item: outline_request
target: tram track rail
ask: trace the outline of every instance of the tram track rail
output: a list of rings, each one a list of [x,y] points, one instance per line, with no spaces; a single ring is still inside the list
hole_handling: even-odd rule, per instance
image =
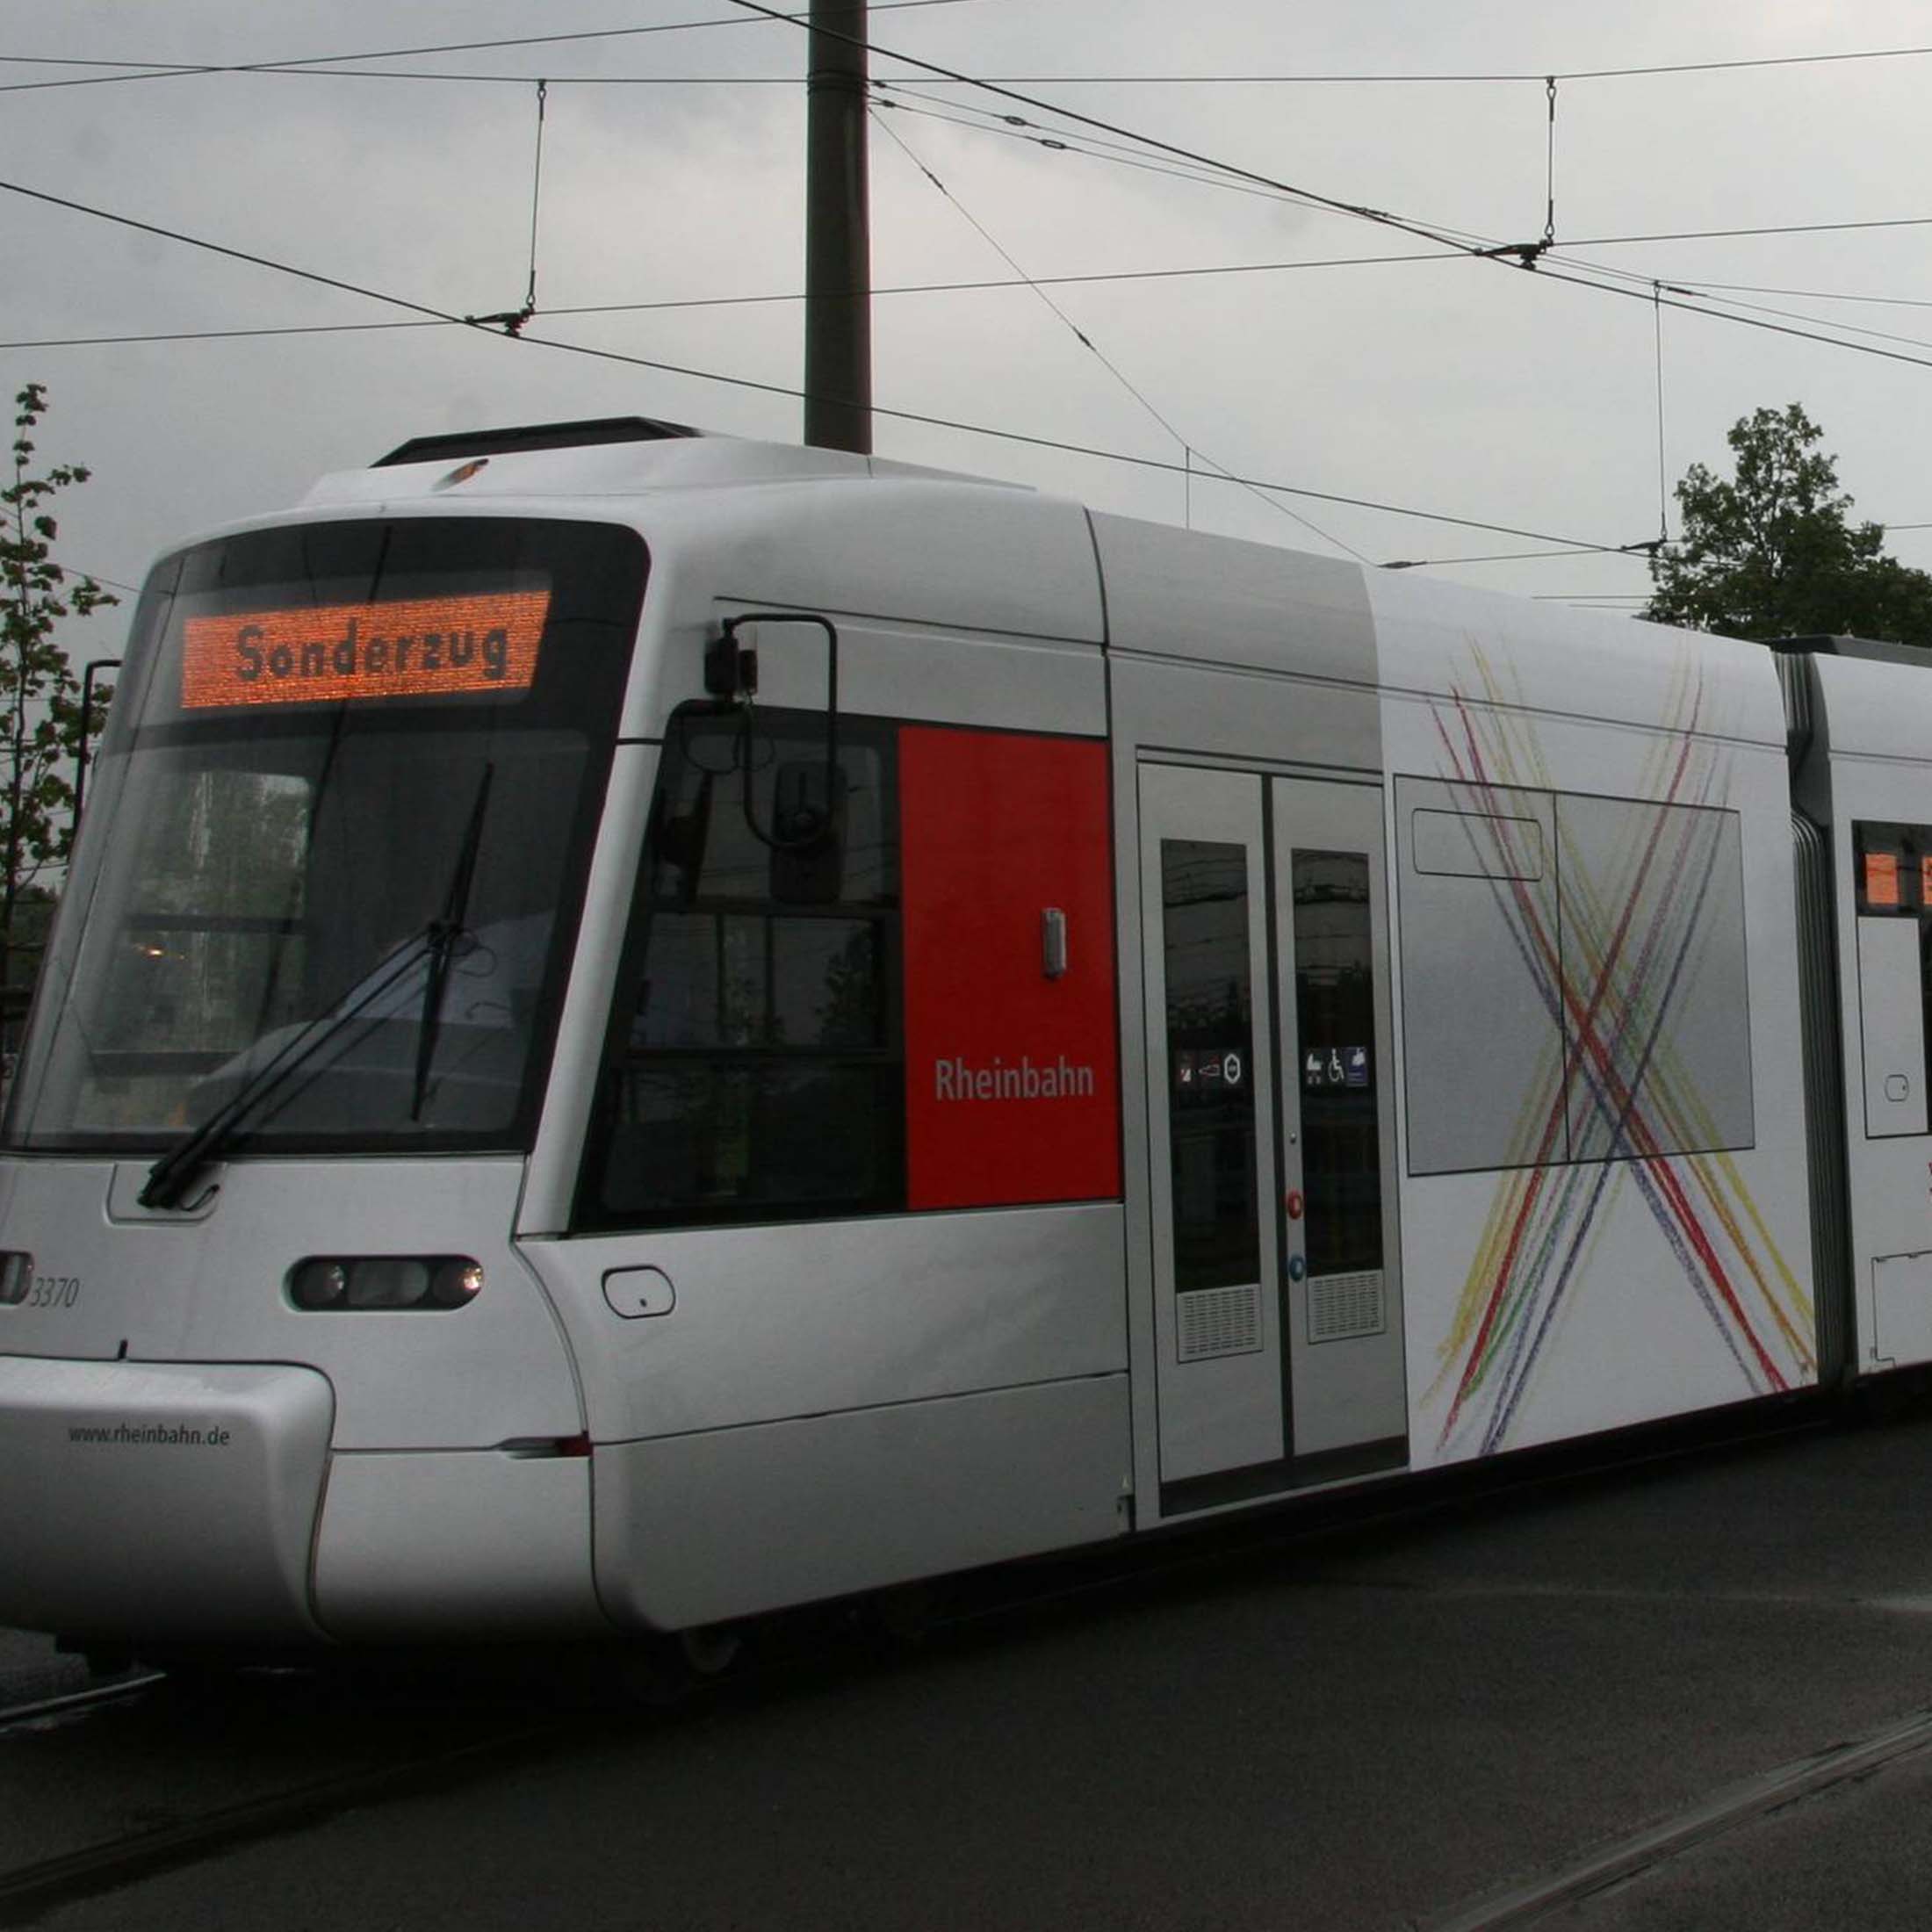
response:
[[[383,1762],[313,1777],[89,1842],[46,1857],[0,1869],[0,1927],[31,1925],[57,1907],[102,1895],[246,1843],[314,1826],[366,1803],[399,1799],[530,1761],[583,1729],[563,1718],[535,1720],[451,1745],[407,1751]],[[25,1720],[15,1707],[0,1711],[0,1730]],[[45,1705],[79,1709],[73,1699],[42,1700]],[[146,1678],[127,1690],[149,1689],[159,1678]]]
[[[690,1715],[731,1695],[744,1698],[794,1679],[813,1647],[787,1647],[717,1676],[688,1668],[674,1643],[652,1647],[619,1647],[565,1660],[478,1672],[446,1656],[396,1674],[352,1672],[342,1677],[351,1724],[368,1731],[391,1721],[403,1729],[378,1759],[314,1776],[264,1779],[264,1788],[219,1803],[184,1803],[181,1814],[101,1835],[40,1858],[0,1864],[0,1928],[32,1925],[56,1908],[101,1897],[249,1844],[313,1828],[365,1806],[403,1802],[530,1767],[551,1755],[594,1747],[620,1734],[627,1725]],[[272,1669],[251,1688],[249,1670],[220,1678],[162,1669],[67,1693],[0,1705],[0,1738],[61,1728],[60,1720],[152,1699],[155,1719],[168,1727],[170,1700],[178,1700],[178,1722],[193,1713],[236,1715],[285,1738],[295,1712],[343,1712],[326,1672]]]
[[[59,1719],[106,1705],[124,1702],[148,1693],[166,1681],[162,1673],[153,1671],[141,1673],[115,1682],[18,1702],[0,1703],[0,1733]]]
[[[1518,1932],[1611,1890],[1644,1878],[1678,1857],[1744,1826],[1807,1801],[1849,1781],[1869,1778],[1897,1762],[1932,1750],[1932,1712],[1923,1711],[1868,1737],[1838,1744],[1726,1787],[1659,1821],[1589,1852],[1568,1866],[1506,1887],[1439,1915],[1415,1921],[1415,1932]]]

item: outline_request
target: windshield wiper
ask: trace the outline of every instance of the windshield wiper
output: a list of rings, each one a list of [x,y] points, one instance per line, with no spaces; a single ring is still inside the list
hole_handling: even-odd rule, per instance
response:
[[[441,1024],[442,998],[458,941],[463,934],[494,767],[492,761],[485,766],[442,912],[427,934],[429,963],[421,1017],[410,1118],[414,1121],[421,1118]]]
[[[328,1042],[426,961],[429,964],[421,1021],[411,1119],[420,1117],[436,1042],[442,996],[458,943],[463,936],[494,766],[484,768],[443,907],[425,926],[400,943],[371,970],[310,1020],[200,1126],[191,1130],[155,1163],[138,1199],[142,1207],[162,1209],[178,1206],[196,1176],[220,1154],[241,1125],[266,1099],[317,1056]]]
[[[137,1200],[143,1208],[163,1208],[177,1207],[198,1172],[217,1157],[242,1121],[276,1089],[316,1056],[329,1041],[422,963],[438,937],[439,922],[434,921],[401,942],[364,976],[305,1025],[202,1124],[187,1134],[155,1164]]]

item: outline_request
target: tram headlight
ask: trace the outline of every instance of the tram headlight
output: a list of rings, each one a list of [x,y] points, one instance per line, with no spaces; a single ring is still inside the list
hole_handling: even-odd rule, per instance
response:
[[[297,1264],[287,1276],[286,1293],[294,1307],[306,1312],[406,1311],[411,1310],[447,1311],[466,1307],[482,1289],[486,1275],[482,1265],[471,1258],[446,1256],[417,1257],[308,1258]]]
[[[472,1260],[451,1258],[437,1263],[431,1278],[429,1293],[429,1301],[437,1308],[452,1308],[467,1305],[483,1287],[485,1276],[482,1266]]]
[[[341,1306],[347,1294],[348,1271],[342,1262],[324,1259],[310,1259],[300,1264],[292,1273],[290,1287],[291,1297],[298,1307],[306,1309],[320,1309]]]
[[[33,1273],[33,1260],[32,1255],[22,1251],[0,1251],[0,1306],[19,1305],[25,1301],[31,1289]]]

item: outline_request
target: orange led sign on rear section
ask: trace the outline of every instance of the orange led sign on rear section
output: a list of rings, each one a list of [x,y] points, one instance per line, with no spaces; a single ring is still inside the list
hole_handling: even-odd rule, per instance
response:
[[[545,589],[383,602],[312,606],[187,618],[184,629],[181,703],[187,710],[526,689],[533,682],[550,594]]]
[[[1875,907],[1895,907],[1900,905],[1899,863],[1895,854],[1869,852],[1864,856],[1864,882],[1866,904]]]

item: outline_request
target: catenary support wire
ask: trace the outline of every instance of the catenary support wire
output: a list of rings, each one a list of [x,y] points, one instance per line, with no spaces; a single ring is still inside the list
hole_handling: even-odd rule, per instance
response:
[[[278,75],[303,78],[366,77],[513,85],[527,84],[527,76],[406,69],[374,71],[339,63],[444,53],[538,47],[561,41],[591,41],[751,24],[733,18],[711,18],[653,25],[247,63],[169,62],[144,60],[0,54],[0,64],[117,69],[60,80],[0,86],[0,92],[206,75]],[[1526,72],[1246,73],[1102,73],[993,74],[982,78],[1001,85],[1215,87],[1526,84],[1550,78]],[[1558,80],[1599,81],[1884,61],[1932,55],[1932,47],[1921,46],[1562,72]],[[793,86],[789,76],[708,74],[568,76],[568,84],[592,86]],[[869,0],[873,12],[963,4],[963,0]]]
[[[1023,267],[892,127],[874,109],[874,122],[941,196],[961,215],[1151,419],[1179,446],[1183,453],[1184,526],[1191,530],[1194,457],[1201,455],[1209,472],[1236,481],[1235,473],[1197,448]],[[1362,552],[1264,492],[1243,484],[1257,500],[1334,547],[1365,564],[1372,561]]]
[[[519,310],[464,317],[465,321],[481,326],[501,328],[506,335],[517,337],[536,313],[537,254],[543,152],[548,82],[541,77],[537,83],[537,109],[530,230],[528,283],[523,304]]]
[[[1554,245],[1554,177],[1557,100],[1557,79],[1552,75],[1546,78],[1547,115],[1546,155],[1546,217],[1543,239],[1546,249]]]
[[[377,302],[438,323],[480,328],[479,321],[422,303],[14,182],[0,180],[0,193],[9,193]],[[1179,462],[1099,448],[991,424],[970,422],[919,411],[876,405],[875,413],[895,420],[1172,474],[1182,470]],[[1554,544],[1575,542],[1568,537],[1264,479],[1234,476],[1227,479],[1272,493]],[[762,394],[797,398],[804,393],[794,386],[678,364],[557,338],[523,337],[525,341],[554,352],[680,376]],[[1667,285],[1666,305],[1690,314],[1931,370],[1932,356],[1921,357],[1842,339],[1752,316],[1705,306]],[[1638,297],[1640,290],[1559,273],[1550,278],[1618,296]],[[1629,544],[1588,544],[1581,547],[1609,553],[1630,551]]]
[[[1668,489],[1666,451],[1664,371],[1662,332],[1662,288],[1660,282],[1653,281],[1653,295],[1659,503],[1660,512],[1658,543],[1660,548],[1669,544]]]
[[[544,126],[548,88],[547,80],[539,77],[537,85],[537,119],[534,155],[530,242],[530,271],[524,306],[525,314],[535,313],[537,288],[538,228]]]
[[[314,78],[342,72],[342,62],[627,39],[638,36],[714,29],[753,24],[729,17],[501,38],[496,40],[389,48],[370,52],[296,57],[254,63],[183,63],[119,61],[110,62],[32,56],[0,55],[6,64],[53,64],[93,68],[106,65],[131,71],[85,75],[54,80],[0,85],[0,93],[38,90],[215,75],[246,74],[311,75]],[[868,0],[874,11],[891,11],[962,4],[962,0]],[[466,76],[463,79],[493,79],[525,85],[525,76]],[[436,79],[441,76],[420,73],[408,77]],[[796,19],[799,16],[774,15],[776,19]]]

